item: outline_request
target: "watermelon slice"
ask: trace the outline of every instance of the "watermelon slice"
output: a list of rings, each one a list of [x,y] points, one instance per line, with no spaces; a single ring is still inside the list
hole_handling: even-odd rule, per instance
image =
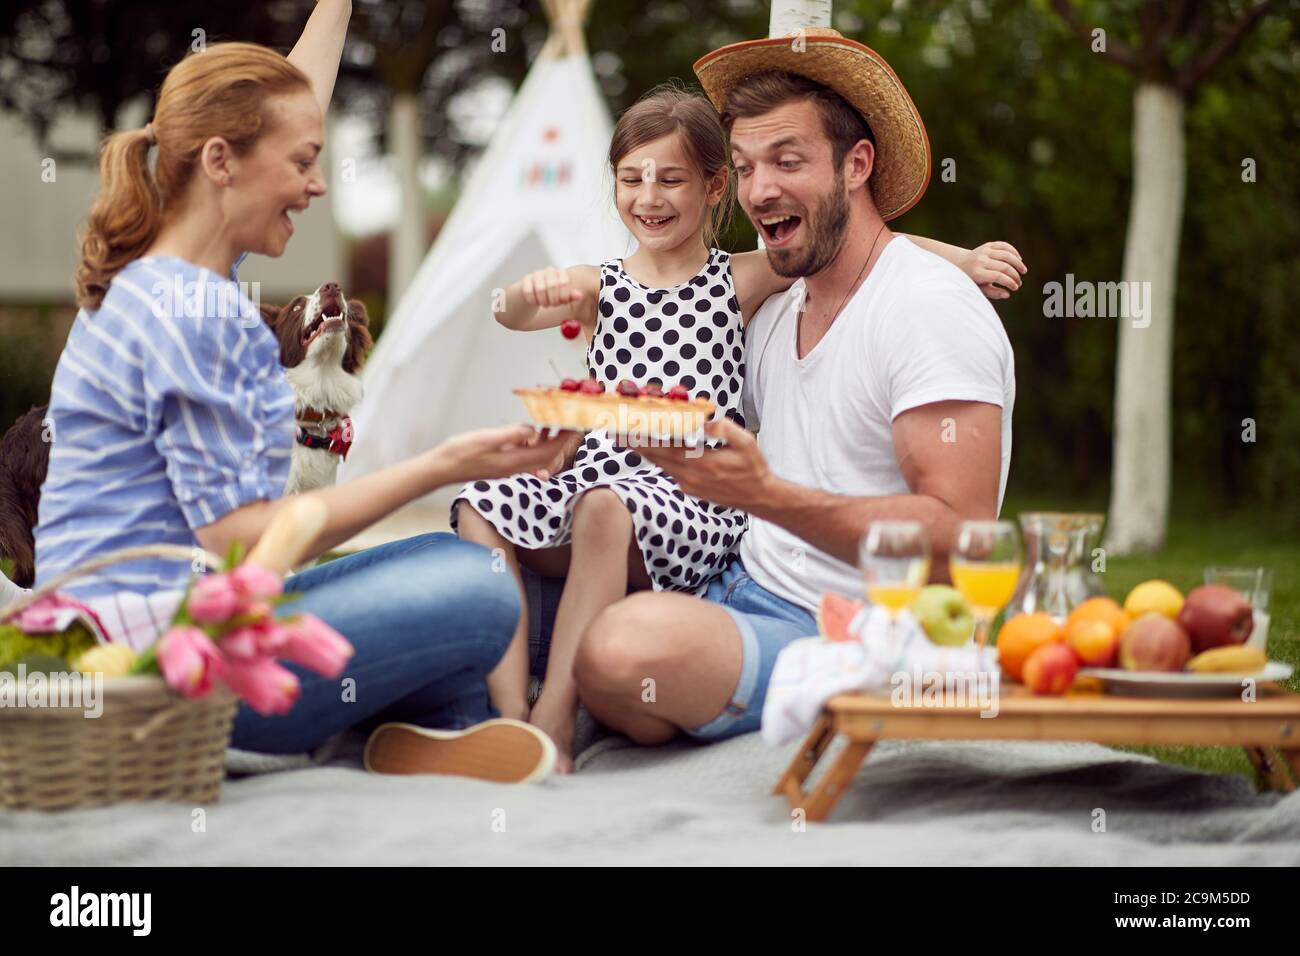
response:
[[[824,592],[821,597],[816,620],[819,633],[831,641],[851,641],[860,639],[851,627],[854,620],[865,607],[865,601],[854,600],[832,592]]]

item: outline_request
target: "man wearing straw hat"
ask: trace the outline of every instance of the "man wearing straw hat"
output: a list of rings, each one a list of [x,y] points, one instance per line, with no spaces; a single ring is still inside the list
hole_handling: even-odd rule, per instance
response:
[[[640,592],[606,610],[587,633],[574,668],[582,700],[597,719],[646,745],[667,742],[681,732],[705,742],[757,730],[774,661],[788,641],[817,632],[813,616],[822,592],[861,593],[858,544],[871,521],[919,520],[930,538],[934,568],[942,577],[955,526],[960,520],[995,517],[1000,507],[1009,465],[1015,384],[1012,350],[998,317],[978,289],[956,267],[891,233],[886,224],[919,201],[929,181],[930,149],[923,122],[901,81],[877,52],[830,29],[808,29],[790,37],[732,43],[697,60],[695,72],[730,133],[740,203],[762,236],[772,267],[798,281],[763,305],[746,330],[748,420],[760,423],[758,438],[726,419],[708,427],[729,446],[700,456],[679,448],[644,449],[692,495],[747,510],[752,518],[739,555],[702,601],[680,594]]]

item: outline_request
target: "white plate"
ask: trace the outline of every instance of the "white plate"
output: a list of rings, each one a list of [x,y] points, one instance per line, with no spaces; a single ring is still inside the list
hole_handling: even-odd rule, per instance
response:
[[[1079,676],[1099,678],[1108,692],[1133,696],[1156,697],[1201,697],[1232,696],[1240,693],[1245,679],[1253,679],[1257,684],[1285,680],[1291,676],[1294,668],[1284,663],[1269,660],[1262,670],[1254,674],[1202,673],[1141,671],[1103,668],[1084,668],[1079,671]]]

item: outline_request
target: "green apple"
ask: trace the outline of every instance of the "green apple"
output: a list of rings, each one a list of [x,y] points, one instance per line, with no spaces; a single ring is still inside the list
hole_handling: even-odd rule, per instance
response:
[[[962,645],[971,639],[974,627],[974,619],[969,605],[963,596],[954,588],[944,585],[929,585],[921,590],[910,606],[911,613],[919,621],[930,640],[937,645]]]

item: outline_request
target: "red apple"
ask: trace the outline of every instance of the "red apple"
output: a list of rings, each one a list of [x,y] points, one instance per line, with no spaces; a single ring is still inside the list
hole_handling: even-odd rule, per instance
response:
[[[1221,584],[1210,584],[1195,588],[1189,593],[1177,618],[1178,623],[1190,636],[1194,652],[1198,653],[1215,647],[1244,644],[1253,631],[1253,610],[1249,601],[1236,590]]]

